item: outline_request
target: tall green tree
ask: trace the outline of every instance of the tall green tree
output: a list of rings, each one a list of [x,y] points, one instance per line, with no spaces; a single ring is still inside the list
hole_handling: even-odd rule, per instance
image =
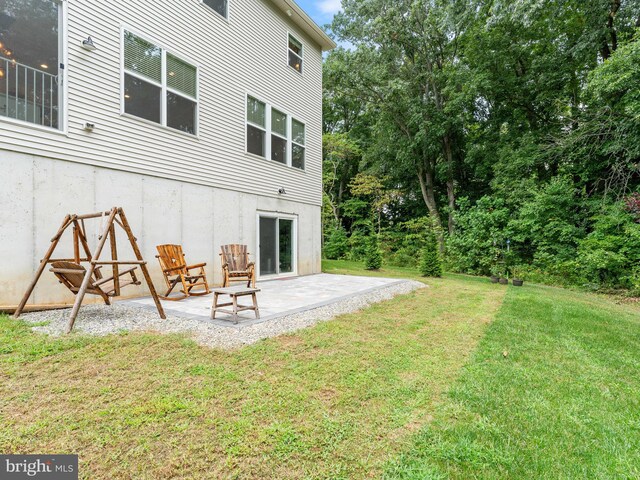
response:
[[[464,153],[462,110],[458,104],[463,88],[461,65],[459,57],[459,40],[462,30],[462,17],[458,15],[462,2],[438,0],[344,0],[342,13],[336,16],[332,28],[339,38],[358,46],[354,51],[343,57],[347,69],[357,75],[349,75],[343,86],[354,97],[365,103],[376,119],[372,122],[373,142],[367,155],[379,170],[403,179],[409,174],[416,179],[425,205],[436,223],[441,226],[439,198],[444,193],[448,210],[448,229],[451,234],[454,228],[453,213],[455,209],[457,165]]]

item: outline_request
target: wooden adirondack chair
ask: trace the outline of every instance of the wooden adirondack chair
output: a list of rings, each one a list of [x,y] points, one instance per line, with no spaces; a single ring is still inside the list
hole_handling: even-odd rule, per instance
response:
[[[255,288],[255,267],[254,262],[250,262],[248,250],[246,245],[237,244],[221,245],[221,260],[224,279],[223,283],[223,287],[228,287],[232,281],[247,279],[247,287],[251,287]]]
[[[176,301],[195,295],[205,295],[210,293],[209,287],[206,277],[205,269],[206,263],[202,263],[191,265],[186,264],[185,256],[180,245],[175,245],[168,244],[156,246],[159,255],[155,256],[159,261],[167,287],[166,295],[159,297],[166,300]],[[169,297],[170,294],[177,285],[182,285],[182,296],[173,297]],[[197,273],[192,273],[191,270],[197,270]],[[194,289],[198,290],[195,292],[191,291]]]
[[[82,265],[67,261],[55,261],[51,263],[52,268],[48,269],[55,274],[59,281],[75,294],[79,292],[87,271]],[[101,296],[107,305],[110,305],[110,297],[117,296],[115,281],[113,276],[101,278],[99,274],[93,274],[85,293]],[[118,272],[119,282],[119,287],[124,287],[128,285],[141,285],[135,274],[136,267],[130,267],[125,270]],[[119,277],[126,277],[128,274],[129,278],[124,279]]]

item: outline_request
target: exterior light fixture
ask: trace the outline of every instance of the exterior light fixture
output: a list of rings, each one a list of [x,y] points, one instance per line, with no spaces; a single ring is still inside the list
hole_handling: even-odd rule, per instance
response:
[[[44,69],[48,69],[49,68],[47,64],[41,64],[40,67]]]
[[[91,36],[88,36],[88,38],[82,41],[82,48],[83,48],[88,51],[95,51],[97,48],[93,42]]]
[[[278,194],[281,195],[285,195],[286,193],[286,191],[284,187],[280,187],[278,190]]]
[[[293,12],[292,11],[291,9],[287,9],[286,12],[289,17],[291,17]]]
[[[4,70],[0,69],[0,78],[4,77],[4,74],[5,76]]]

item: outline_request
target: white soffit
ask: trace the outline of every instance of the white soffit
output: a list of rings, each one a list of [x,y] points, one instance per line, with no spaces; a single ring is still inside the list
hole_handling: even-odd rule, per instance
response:
[[[320,45],[323,51],[333,50],[337,45],[313,20],[312,20],[307,13],[292,0],[272,0],[274,4],[290,17],[292,21]]]

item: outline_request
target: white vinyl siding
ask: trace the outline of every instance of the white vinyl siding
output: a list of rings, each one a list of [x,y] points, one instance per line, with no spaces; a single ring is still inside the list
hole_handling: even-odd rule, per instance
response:
[[[157,0],[153,2],[129,2],[122,0],[95,0],[91,2],[65,2],[67,21],[66,45],[67,53],[65,87],[68,104],[64,133],[46,130],[0,120],[0,156],[3,149],[68,161],[278,198],[274,183],[287,189],[287,200],[313,205],[321,205],[322,167],[322,56],[320,48],[269,0],[232,3],[232,22],[212,22],[212,12],[197,0],[185,0],[178,9],[174,0]],[[198,136],[193,136],[121,114],[122,80],[120,73],[122,58],[122,29],[152,35],[152,40],[178,57],[198,68]],[[246,92],[270,101],[282,111],[305,123],[305,170],[290,168],[274,168],[274,163],[246,154]],[[283,39],[287,38],[288,31],[305,43],[305,77],[292,75],[288,66],[283,64]],[[98,48],[93,53],[82,49],[80,41],[90,34]],[[83,129],[84,122],[96,124],[92,133]],[[243,45],[241,62],[238,57],[238,45]]]

